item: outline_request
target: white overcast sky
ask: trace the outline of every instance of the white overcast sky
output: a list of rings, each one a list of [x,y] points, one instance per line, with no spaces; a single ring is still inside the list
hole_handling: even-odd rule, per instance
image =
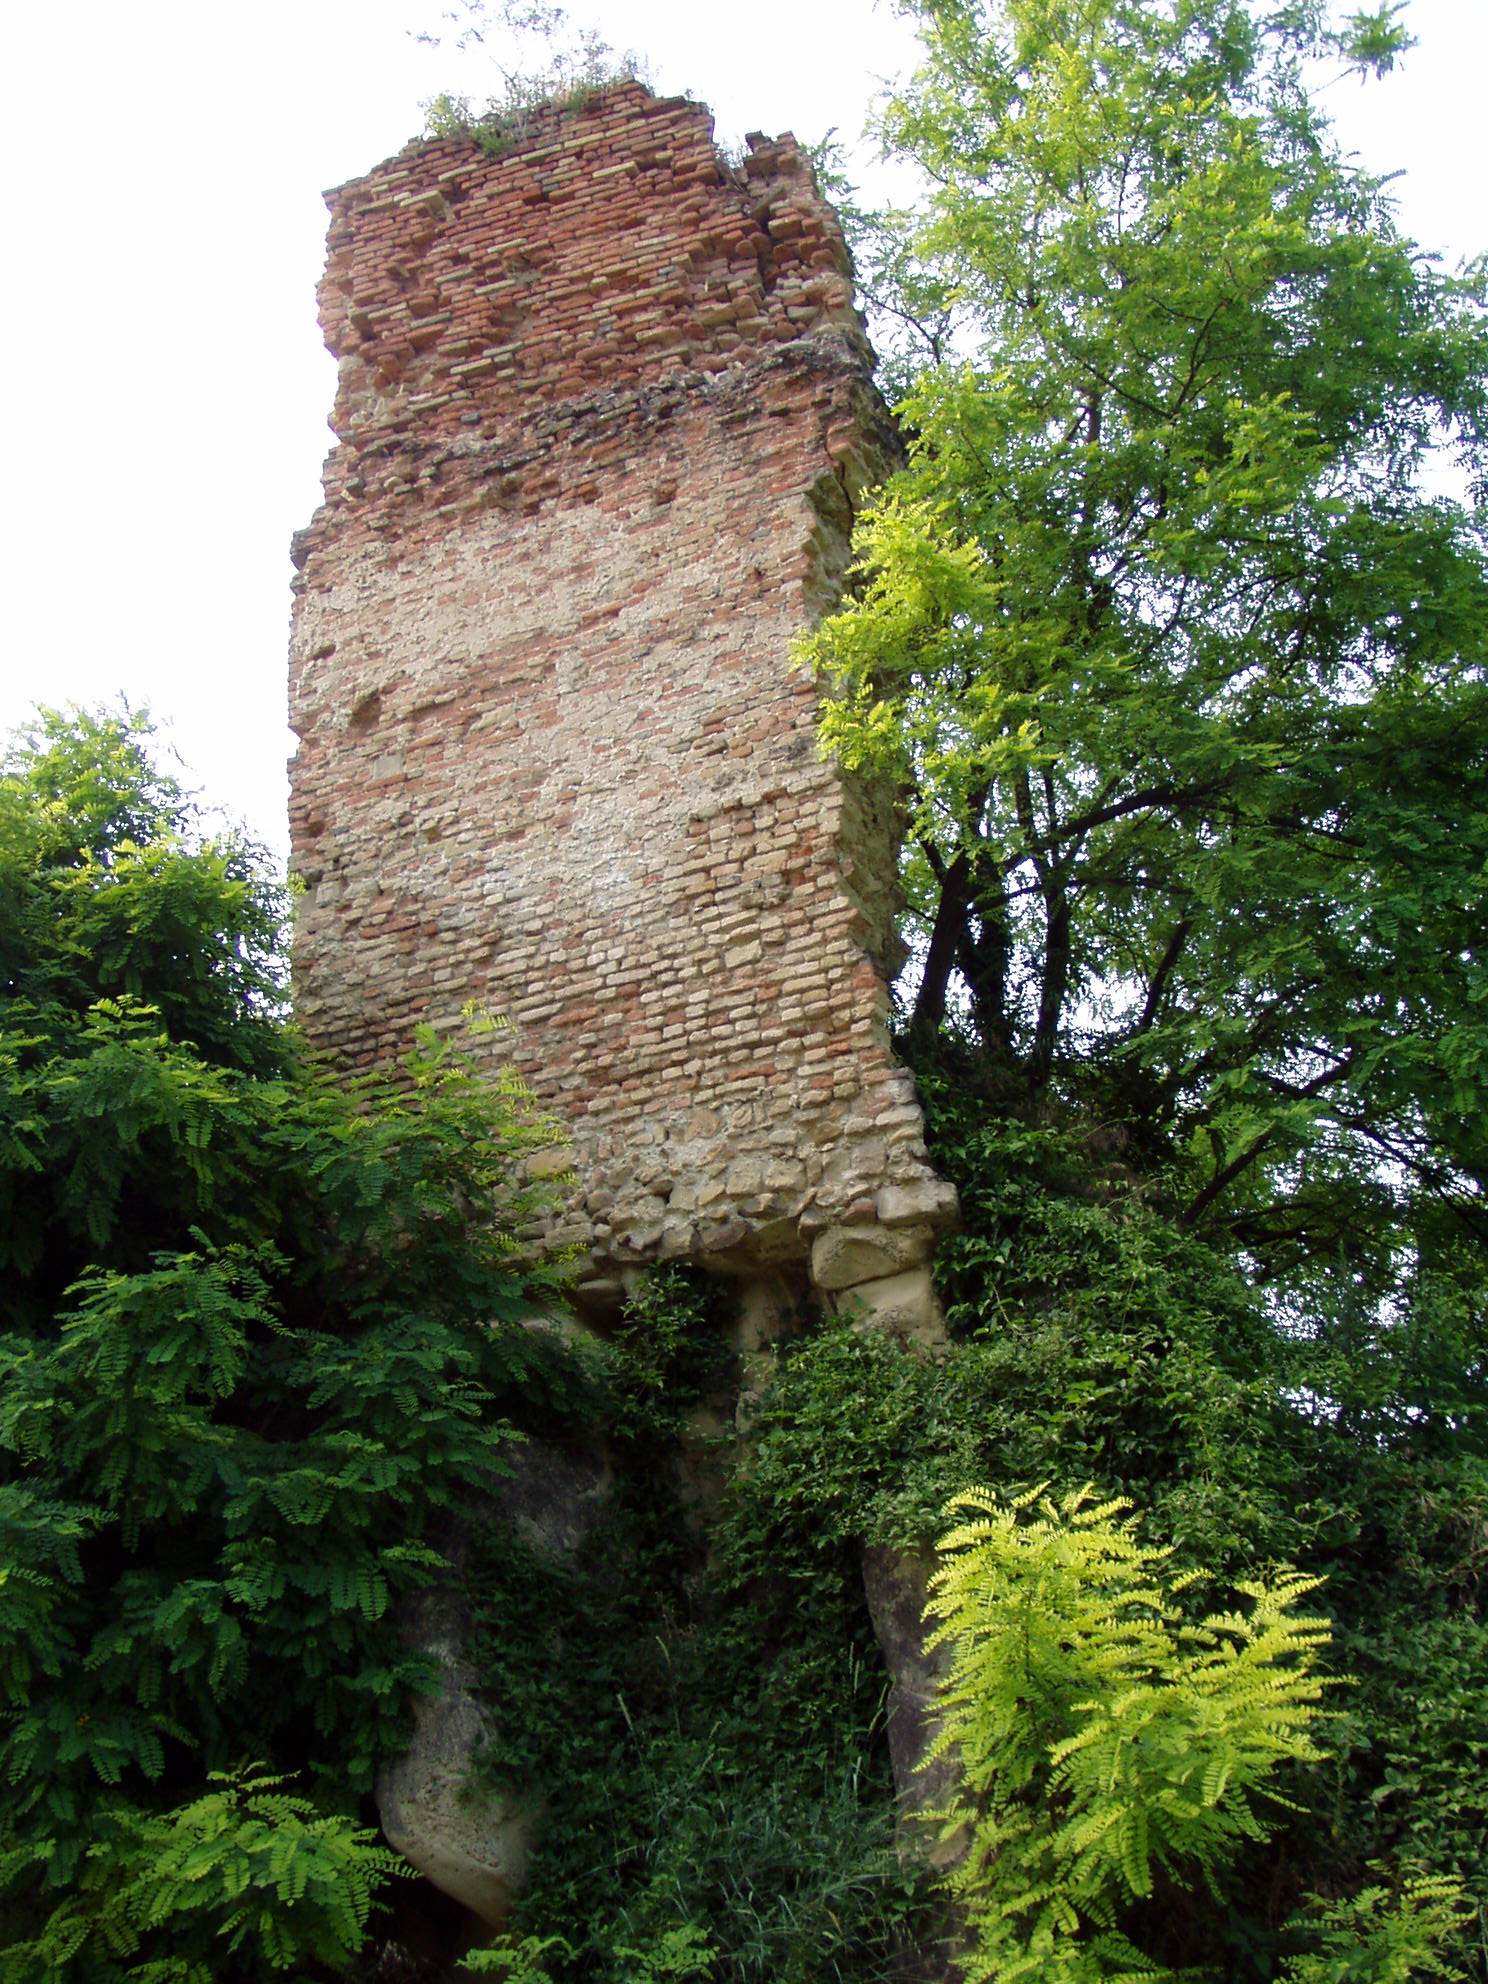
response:
[[[202,796],[283,854],[288,735],[284,714],[290,535],[315,509],[335,375],[316,328],[314,301],[326,217],[320,190],[366,170],[420,129],[422,102],[441,88],[486,95],[480,60],[416,45],[407,30],[438,23],[439,0],[253,0],[233,8],[202,0],[19,0],[7,11],[0,93],[0,162],[6,194],[6,294],[0,324],[8,469],[0,477],[0,735],[22,722],[35,701],[148,704]],[[691,92],[714,108],[720,138],[736,141],[747,130],[858,133],[878,82],[912,62],[913,36],[882,0],[752,0],[742,9],[681,0],[568,0],[571,17],[645,58],[657,88]],[[1488,0],[1413,0],[1407,17],[1421,44],[1383,84],[1333,83],[1324,98],[1346,142],[1376,170],[1403,168],[1397,194],[1404,227],[1451,264],[1488,248],[1482,85],[1488,70]]]

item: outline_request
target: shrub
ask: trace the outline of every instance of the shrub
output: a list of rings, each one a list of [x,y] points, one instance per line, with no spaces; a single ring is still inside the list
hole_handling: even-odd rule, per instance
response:
[[[48,717],[0,777],[0,1921],[0,1978],[182,1978],[230,1951],[233,1976],[344,1970],[390,1863],[359,1824],[377,1764],[398,1744],[410,1697],[432,1677],[399,1633],[400,1608],[440,1569],[443,1536],[497,1468],[514,1401],[564,1384],[559,1345],[521,1322],[552,1291],[514,1239],[536,1208],[521,1180],[523,1154],[548,1135],[513,1089],[492,1088],[426,1034],[402,1075],[370,1073],[344,1085],[307,1062],[282,1016],[281,893],[249,848],[199,837],[184,797],[149,764],[146,730],[134,720]]]

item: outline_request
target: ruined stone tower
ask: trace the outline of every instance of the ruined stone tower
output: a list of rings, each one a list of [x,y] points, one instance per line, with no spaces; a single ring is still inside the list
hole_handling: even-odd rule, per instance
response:
[[[818,687],[791,661],[791,639],[836,599],[857,493],[880,474],[895,444],[874,393],[840,231],[793,139],[755,140],[741,170],[719,161],[705,109],[625,82],[576,109],[540,111],[498,159],[463,141],[425,141],[334,193],[321,319],[340,372],[323,506],[298,542],[291,682],[294,863],[306,883],[297,936],[298,1007],[312,1040],[357,1063],[401,1053],[418,1021],[453,1031],[470,1000],[513,1023],[495,1041],[569,1129],[575,1181],[558,1236],[588,1248],[587,1293],[603,1302],[628,1264],[687,1257],[732,1273],[804,1275],[889,1317],[920,1302],[924,1260],[954,1197],[928,1170],[916,1097],[886,1038],[896,879],[891,806],[817,754]]]

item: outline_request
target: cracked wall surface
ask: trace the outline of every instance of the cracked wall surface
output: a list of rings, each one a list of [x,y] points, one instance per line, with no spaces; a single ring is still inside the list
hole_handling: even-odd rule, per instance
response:
[[[469,1000],[513,1022],[480,1050],[508,1057],[570,1129],[575,1179],[553,1237],[584,1244],[597,1299],[634,1263],[682,1256],[740,1273],[809,1264],[818,1287],[838,1291],[918,1271],[955,1198],[929,1171],[914,1088],[887,1041],[888,979],[895,961],[895,824],[890,797],[843,776],[815,747],[819,688],[791,663],[790,640],[837,599],[856,499],[892,459],[895,443],[873,388],[841,233],[793,139],[754,140],[741,169],[719,162],[705,109],[622,83],[570,112],[538,112],[499,159],[455,139],[421,142],[333,194],[321,321],[340,370],[323,506],[300,538],[290,673],[293,863],[304,881],[295,948],[298,1009],[311,1040],[356,1065],[396,1056],[420,1021],[454,1031]]]

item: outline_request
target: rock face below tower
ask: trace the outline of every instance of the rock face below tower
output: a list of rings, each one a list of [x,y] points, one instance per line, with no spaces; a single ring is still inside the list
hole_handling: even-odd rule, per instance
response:
[[[683,1257],[746,1274],[807,1264],[825,1291],[915,1274],[955,1201],[928,1169],[914,1089],[886,1039],[896,885],[892,804],[817,754],[818,687],[791,661],[791,639],[836,600],[856,496],[891,460],[894,442],[872,388],[840,231],[793,139],[755,140],[741,170],[719,162],[705,109],[625,83],[571,110],[539,112],[498,159],[467,141],[425,141],[334,193],[321,321],[341,369],[322,509],[300,538],[291,668],[293,861],[305,884],[295,949],[299,1011],[311,1039],[354,1065],[397,1056],[420,1021],[454,1032],[471,1000],[513,1023],[490,1041],[569,1127],[575,1182],[557,1238],[585,1244],[596,1298],[626,1265]]]

